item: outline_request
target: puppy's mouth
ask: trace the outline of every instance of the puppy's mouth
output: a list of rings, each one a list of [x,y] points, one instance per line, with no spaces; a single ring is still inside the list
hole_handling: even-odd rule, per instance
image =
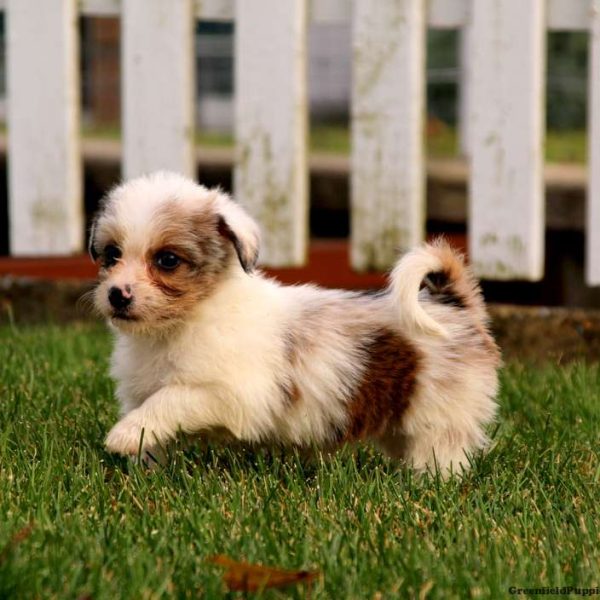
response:
[[[139,319],[138,317],[128,312],[124,311],[113,311],[111,315],[111,319],[119,321],[132,322],[138,321]]]

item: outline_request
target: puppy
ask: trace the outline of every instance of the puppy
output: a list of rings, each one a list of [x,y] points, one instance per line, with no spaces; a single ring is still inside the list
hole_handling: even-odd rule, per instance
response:
[[[294,445],[333,446],[347,441],[370,440],[420,471],[437,468],[444,474],[469,466],[469,454],[487,447],[485,427],[495,416],[499,352],[488,330],[486,311],[477,283],[456,254],[442,241],[410,251],[394,266],[387,291],[374,295],[321,289],[311,285],[283,286],[255,271],[259,248],[259,227],[240,206],[219,190],[209,190],[177,174],[161,172],[124,183],[107,194],[93,225],[90,246],[91,257],[100,262],[99,283],[94,292],[94,304],[115,332],[116,340],[111,370],[123,416],[107,435],[106,449],[126,456],[161,449],[178,435],[224,431],[245,442],[273,441]]]

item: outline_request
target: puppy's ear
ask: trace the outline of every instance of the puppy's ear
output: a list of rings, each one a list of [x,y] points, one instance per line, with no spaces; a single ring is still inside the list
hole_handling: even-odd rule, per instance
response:
[[[248,273],[252,272],[256,265],[258,259],[260,240],[260,232],[257,224],[244,210],[241,206],[220,192],[216,200],[216,209],[218,217],[217,223],[219,234],[232,243],[242,267]]]
[[[95,237],[96,227],[98,219],[98,216],[95,216],[92,221],[90,228],[88,246],[88,251],[89,255],[93,262],[96,262],[99,257],[99,255],[95,247]]]

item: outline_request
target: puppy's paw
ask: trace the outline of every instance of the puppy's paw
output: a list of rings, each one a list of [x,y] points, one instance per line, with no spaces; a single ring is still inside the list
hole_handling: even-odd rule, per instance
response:
[[[109,432],[105,440],[105,447],[110,452],[125,455],[136,456],[140,450],[144,450],[143,446],[145,441],[142,437],[142,432],[145,438],[147,435],[142,423],[131,417],[132,413],[130,413],[115,425]]]
[[[141,417],[139,411],[135,410],[129,413],[110,430],[105,441],[105,446],[108,451],[126,456],[137,456],[139,452],[144,456],[147,452],[152,450],[157,441],[161,438],[152,426],[148,426]]]

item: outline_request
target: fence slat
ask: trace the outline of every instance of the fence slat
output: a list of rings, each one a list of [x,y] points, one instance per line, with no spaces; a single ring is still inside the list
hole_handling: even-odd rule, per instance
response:
[[[454,28],[458,28],[463,26],[467,20],[470,0],[429,0],[428,7],[428,23],[430,27],[443,29]]]
[[[118,17],[121,10],[121,0],[79,0],[79,6],[80,14],[85,16],[102,17]]]
[[[195,0],[195,13],[198,19],[214,21],[230,21],[234,19],[235,6],[235,0]]]
[[[10,246],[12,255],[54,255],[75,253],[82,250],[84,229],[82,204],[81,165],[79,149],[79,92],[77,10],[76,0],[48,0],[42,3],[35,0],[10,0],[8,4],[8,53],[9,190]]]
[[[497,279],[518,279],[539,280],[543,274],[544,238],[544,204],[543,165],[545,29],[544,0],[530,0],[524,3],[520,0],[479,0],[473,2],[472,49],[473,96],[471,138],[470,217],[469,243],[474,267],[479,276]]]
[[[323,24],[343,23],[349,21],[352,8],[352,0],[309,0],[309,20],[314,22]]]
[[[258,220],[265,235],[260,262],[273,266],[299,265],[304,262],[306,253],[308,208],[307,195],[307,138],[306,41],[307,11],[306,0],[264,0],[260,2],[237,2],[235,52],[236,154],[235,183],[236,196]]]
[[[124,175],[127,178],[159,169],[169,169],[191,176],[195,174],[193,155],[194,143],[194,51],[193,42],[194,20],[191,0],[124,0],[122,19],[122,87],[123,91]]]
[[[356,0],[353,19],[352,156],[352,236],[351,248],[352,266],[359,270],[390,268],[400,252],[422,240],[424,231],[424,185],[423,128],[425,81],[425,18],[424,3],[407,0]]]
[[[583,31],[588,30],[590,21],[591,11],[591,5],[594,0],[548,0],[547,9],[547,27],[551,30],[574,31]]]
[[[472,24],[469,16],[459,33],[459,55],[460,73],[458,94],[459,136],[459,142],[460,152],[464,157],[469,156],[471,148],[471,125],[472,121],[470,113],[473,100],[473,89],[472,62],[473,53],[472,46]]]
[[[586,256],[586,280],[589,285],[600,285],[600,0],[593,0],[593,9],[591,16],[588,77],[589,87],[588,117],[589,121],[588,132],[589,161],[588,168],[589,177],[587,203]]]

